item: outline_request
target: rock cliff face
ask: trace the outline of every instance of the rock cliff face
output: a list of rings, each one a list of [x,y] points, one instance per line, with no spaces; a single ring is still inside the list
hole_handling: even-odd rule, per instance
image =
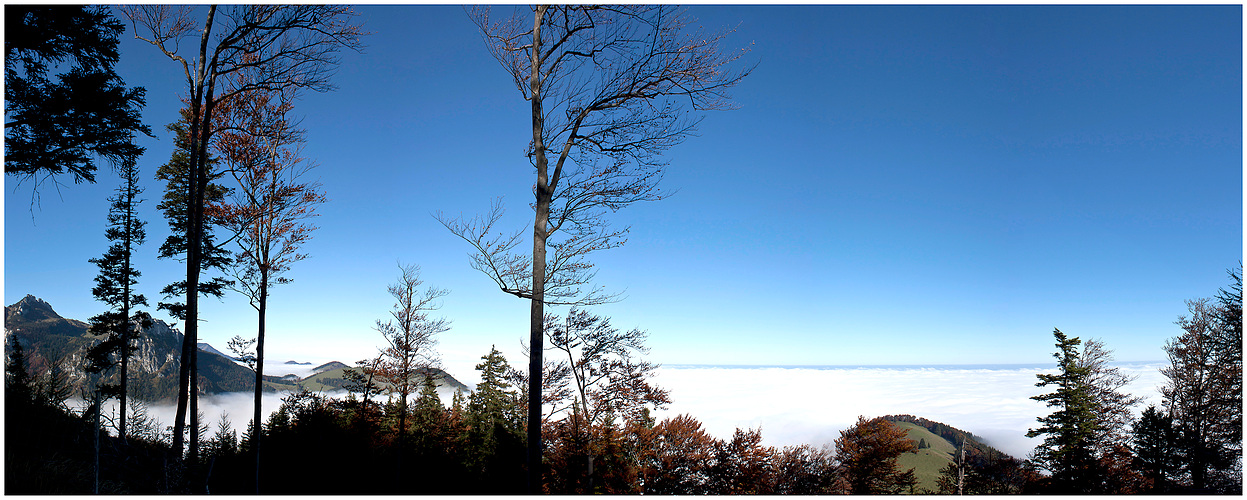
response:
[[[60,317],[47,302],[28,295],[16,303],[5,308],[6,349],[9,348],[9,336],[15,337],[22,345],[27,355],[29,368],[37,376],[45,376],[55,370],[60,371],[76,392],[89,389],[90,376],[82,367],[86,351],[100,342],[102,338],[90,334],[86,322]],[[153,325],[140,336],[130,361],[129,392],[132,397],[149,401],[167,401],[175,398],[183,334],[163,321],[154,319]],[[201,393],[210,393],[252,390],[254,386],[254,372],[213,351],[206,351],[201,349],[199,353],[199,385]],[[118,376],[113,369],[105,382],[115,382]]]
[[[102,337],[91,335],[86,322],[60,317],[47,302],[29,295],[5,309],[6,353],[15,337],[26,352],[28,366],[36,377],[44,377],[58,371],[72,387],[76,396],[91,389],[91,375],[82,368],[86,352],[101,341]],[[129,396],[154,403],[176,400],[183,334],[163,321],[154,319],[153,325],[140,336],[130,361]],[[205,343],[200,343],[198,357],[200,394],[207,394],[254,390],[255,372],[237,363]],[[342,372],[350,366],[334,361],[314,368],[310,376],[265,377],[265,391],[330,391],[343,389],[345,382]],[[447,385],[469,393],[471,389],[439,369],[432,369],[440,385]],[[102,381],[115,384],[120,378],[114,368]],[[291,365],[311,365],[290,361]]]

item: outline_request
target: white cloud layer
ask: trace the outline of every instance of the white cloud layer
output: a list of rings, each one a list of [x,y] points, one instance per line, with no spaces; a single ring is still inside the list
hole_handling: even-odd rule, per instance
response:
[[[1008,367],[1004,368],[758,368],[661,367],[655,382],[670,390],[672,405],[657,414],[659,418],[688,412],[703,423],[708,433],[721,438],[730,438],[735,428],[761,427],[765,445],[781,446],[807,443],[817,446],[831,442],[860,415],[872,417],[894,414],[909,414],[948,424],[978,435],[1005,452],[1023,459],[1040,440],[1025,438],[1026,429],[1037,426],[1035,418],[1050,413],[1043,404],[1028,398],[1046,391],[1034,386],[1039,368]],[[1123,371],[1138,377],[1125,391],[1144,398],[1136,413],[1150,403],[1159,403],[1158,387],[1164,382],[1158,370],[1163,364],[1119,364]]]
[[[656,374],[656,384],[669,390],[673,404],[655,414],[658,419],[687,412],[703,423],[708,433],[719,438],[730,438],[735,428],[761,428],[765,444],[775,446],[810,444],[819,446],[833,442],[839,432],[854,423],[858,415],[872,417],[893,414],[909,414],[944,423],[974,433],[1005,452],[1023,459],[1040,440],[1025,438],[1026,429],[1036,426],[1036,418],[1050,412],[1042,403],[1028,399],[1045,391],[1035,386],[1036,374],[1044,368],[1014,366],[995,368],[783,368],[661,367]],[[201,397],[200,404],[211,437],[222,414],[226,415],[240,436],[252,413],[252,393],[228,393]],[[1136,414],[1149,404],[1160,404],[1158,389],[1164,382],[1159,370],[1163,363],[1117,365],[1125,372],[1138,377],[1125,391],[1145,399],[1136,409]],[[174,420],[175,407],[151,405],[148,412],[168,427]],[[265,419],[281,405],[282,394],[266,393],[262,401]],[[438,391],[444,405],[449,405],[454,392],[444,387]],[[340,392],[327,395],[341,397],[345,394]]]

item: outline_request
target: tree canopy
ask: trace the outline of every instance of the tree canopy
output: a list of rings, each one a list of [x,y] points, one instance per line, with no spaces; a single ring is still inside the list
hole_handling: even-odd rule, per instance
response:
[[[102,6],[5,5],[5,169],[6,173],[34,181],[36,190],[44,182],[68,172],[75,183],[94,183],[97,169],[94,156],[104,157],[115,165],[136,161],[144,149],[132,143],[135,132],[151,136],[151,128],[141,123],[140,112],[145,103],[143,87],[128,88],[113,68],[119,59],[118,38],[125,27]],[[49,72],[62,70],[52,77]]]

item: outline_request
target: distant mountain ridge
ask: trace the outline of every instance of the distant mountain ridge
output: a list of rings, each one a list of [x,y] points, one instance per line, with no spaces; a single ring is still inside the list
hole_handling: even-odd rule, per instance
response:
[[[231,356],[229,356],[219,351],[209,344],[204,342],[200,342],[197,344],[199,351],[210,353],[236,361],[238,360]]]
[[[100,342],[102,337],[91,335],[86,322],[60,317],[48,303],[30,294],[5,309],[6,353],[11,347],[8,336],[12,335],[21,343],[26,354],[28,366],[35,376],[41,376],[55,369],[62,370],[69,385],[77,395],[90,384],[90,375],[82,368],[87,350]],[[181,331],[156,318],[151,328],[143,332],[132,355],[129,376],[129,393],[135,399],[157,402],[170,401],[176,397],[180,365],[180,351],[184,336]],[[254,390],[255,372],[206,343],[199,343],[198,367],[200,392],[206,394]],[[333,361],[314,368],[309,376],[286,378],[265,375],[265,391],[294,391],[305,389],[316,391],[329,391],[342,389],[345,383],[342,371],[352,368],[342,362]],[[447,385],[467,391],[467,386],[440,370],[434,369],[434,376],[440,380],[439,385]],[[114,369],[104,382],[115,382],[118,376]],[[312,363],[290,361],[291,365],[308,365]]]
[[[55,369],[63,372],[66,382],[78,394],[90,384],[90,375],[82,368],[86,352],[101,341],[103,337],[91,335],[86,322],[60,317],[48,303],[28,294],[16,303],[5,308],[6,349],[10,347],[6,335],[12,335],[22,344],[28,358],[27,364],[35,375],[43,375]],[[151,401],[164,401],[174,398],[179,374],[182,333],[161,320],[155,319],[151,327],[142,333],[132,354],[129,391],[134,398]],[[199,386],[203,393],[231,392],[249,390],[255,385],[253,372],[214,352],[202,351],[199,357]],[[115,382],[118,376],[115,370],[103,381]]]

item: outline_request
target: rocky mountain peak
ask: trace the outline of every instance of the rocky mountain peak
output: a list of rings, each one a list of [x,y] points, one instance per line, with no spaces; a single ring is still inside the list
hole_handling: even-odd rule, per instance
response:
[[[20,317],[23,321],[32,322],[48,319],[61,319],[62,317],[54,311],[48,303],[32,295],[28,295],[15,303],[6,307],[6,324],[10,317]]]

